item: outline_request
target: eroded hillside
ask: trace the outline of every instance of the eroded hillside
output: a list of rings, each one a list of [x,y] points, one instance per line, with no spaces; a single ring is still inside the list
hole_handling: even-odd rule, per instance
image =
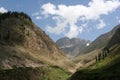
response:
[[[29,16],[24,13],[13,12],[9,12],[0,15],[0,65],[1,63],[0,67],[3,68],[23,67],[36,67],[48,65],[55,65],[59,66],[63,68],[73,67],[73,65],[65,56],[62,52],[50,38],[48,35],[46,35],[44,31],[43,31],[35,25],[32,21]],[[67,62],[67,66],[66,64]]]

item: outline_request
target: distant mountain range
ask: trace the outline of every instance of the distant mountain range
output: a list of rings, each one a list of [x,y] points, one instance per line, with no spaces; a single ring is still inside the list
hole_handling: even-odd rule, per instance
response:
[[[71,57],[75,57],[76,55],[90,53],[90,52],[95,50],[100,49],[106,46],[112,37],[114,33],[115,35],[116,30],[120,27],[119,26],[118,24],[115,28],[108,32],[104,34],[103,34],[100,36],[95,40],[93,42],[87,41],[83,39],[76,38],[70,39],[66,37],[64,38],[62,38],[56,41],[56,43],[59,47],[62,51],[63,50],[66,55],[71,58]],[[89,44],[89,46],[86,45]]]
[[[56,41],[56,43],[61,50],[64,51],[64,52],[69,58],[74,57],[77,55],[77,56],[81,54],[86,54],[98,49],[100,49],[106,46],[109,42],[112,37],[115,33],[118,28],[119,30],[120,25],[115,26],[111,31],[110,31],[104,34],[103,34],[97,38],[93,42],[87,41],[83,39],[78,38],[74,38],[70,39],[67,37],[62,38]],[[88,43],[89,46],[87,46]]]
[[[73,38],[71,39],[67,37],[63,37],[65,38],[62,38],[56,41],[56,43],[61,50],[63,50],[66,55],[70,58],[74,57],[82,52],[86,46],[89,46],[87,45],[91,42],[89,41],[87,41],[83,39],[77,38]]]

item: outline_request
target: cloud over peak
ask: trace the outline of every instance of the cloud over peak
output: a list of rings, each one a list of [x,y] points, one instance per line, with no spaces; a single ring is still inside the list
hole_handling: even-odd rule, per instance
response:
[[[0,13],[4,13],[8,11],[8,10],[3,7],[0,7]]]
[[[106,23],[102,20],[100,20],[98,26],[97,24],[97,29],[101,29],[105,27],[106,25]]]
[[[89,5],[72,5],[68,6],[63,4],[59,5],[55,5],[51,3],[47,3],[43,5],[42,4],[41,10],[42,8],[42,12],[41,14],[47,17],[52,16],[52,19],[56,22],[56,26],[53,26],[51,25],[46,28],[48,32],[55,34],[63,34],[68,37],[73,38],[71,37],[76,37],[81,33],[82,33],[87,25],[83,26],[86,22],[87,21],[93,20],[97,21],[98,19],[99,23],[96,27],[98,28],[96,29],[101,29],[105,27],[106,25],[105,23],[101,18],[102,15],[108,15],[119,7],[120,7],[120,1],[118,0],[92,0],[87,4]],[[81,23],[81,24],[82,25],[78,25],[75,23]],[[84,22],[82,23],[80,22]]]

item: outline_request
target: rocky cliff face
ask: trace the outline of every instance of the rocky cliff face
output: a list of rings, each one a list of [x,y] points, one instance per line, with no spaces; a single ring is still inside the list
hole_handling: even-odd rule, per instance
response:
[[[65,64],[67,61],[69,64],[69,61],[62,52],[50,38],[48,35],[46,35],[44,31],[43,31],[35,25],[27,15],[23,13],[11,12],[7,12],[9,13],[5,13],[1,15],[0,14],[1,19],[0,20],[0,65],[1,63],[0,67],[5,68],[11,68],[15,66],[16,67],[21,67],[25,66],[30,67],[43,66],[43,64],[48,64],[57,65],[63,67],[63,66],[66,67]]]
[[[90,43],[90,41],[82,40],[84,39],[74,38],[70,39],[66,37],[64,38],[62,38],[56,41],[56,43],[59,47],[60,49],[64,51],[64,52],[69,58],[74,57],[79,54],[80,54],[83,49],[84,51],[85,46],[86,48],[87,43]]]

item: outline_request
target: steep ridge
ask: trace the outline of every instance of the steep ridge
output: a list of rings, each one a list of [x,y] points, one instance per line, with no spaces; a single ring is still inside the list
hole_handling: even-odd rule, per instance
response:
[[[63,37],[65,38],[62,38],[56,41],[56,43],[62,51],[64,51],[65,54],[70,58],[72,58],[81,53],[84,49],[89,42],[90,44],[90,41],[87,41],[83,39],[78,38],[74,38],[70,39],[67,37]]]
[[[1,63],[0,67],[4,69],[10,69],[14,67],[36,67],[48,65],[53,65],[60,66],[60,67],[68,69],[68,67],[72,67],[72,65],[71,61],[69,61],[63,53],[50,38],[48,35],[46,35],[44,31],[43,31],[35,25],[32,21],[29,16],[24,13],[13,12],[9,12],[0,15],[0,65]],[[67,65],[65,64],[68,63]]]
[[[117,30],[116,31],[107,45],[106,48],[108,48],[108,49],[113,46],[120,43],[120,25],[117,26],[119,26]]]
[[[108,32],[104,34],[103,34],[100,36],[95,40],[88,46],[84,49],[82,53],[88,53],[94,50],[102,48],[106,46],[110,40],[117,29],[120,28],[120,24],[116,26],[115,27],[115,28]]]
[[[109,49],[109,51],[110,52],[106,53],[105,52],[106,56],[105,55],[103,59],[103,56],[100,57],[102,57],[101,59],[99,58],[100,59],[96,62],[95,62],[87,67],[77,71],[75,74],[74,73],[70,79],[71,80],[119,80],[120,78],[120,70],[119,72],[120,68],[120,29],[118,24],[118,27],[115,32],[111,39],[110,39],[108,43],[105,47]],[[100,54],[104,54],[104,52],[105,51],[102,51],[103,53]]]
[[[117,29],[118,31],[120,27],[120,23],[119,25],[115,26],[112,30],[100,36],[94,41],[91,43],[90,44],[90,45],[85,48],[82,53],[84,53],[82,55],[78,55],[78,56],[74,58],[74,62],[77,63],[82,63],[84,68],[84,66],[86,66],[91,65],[89,64],[93,63],[93,61],[95,57],[96,56],[100,53],[102,52],[102,51],[105,47],[109,49],[111,45],[111,39],[111,38],[115,40],[112,42],[112,45],[114,41],[116,44],[116,40],[118,43],[119,41],[114,39],[113,36],[117,31]]]

